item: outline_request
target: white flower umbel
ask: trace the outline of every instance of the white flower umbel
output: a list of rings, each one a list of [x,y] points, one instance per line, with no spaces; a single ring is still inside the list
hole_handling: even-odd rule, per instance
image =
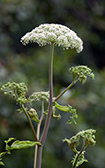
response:
[[[83,47],[83,43],[81,39],[78,37],[76,33],[67,27],[59,24],[41,24],[41,25],[37,27],[30,32],[25,34],[21,39],[21,42],[25,45],[29,43],[30,42],[34,43],[35,42],[39,44],[39,46],[43,46],[49,44],[54,43],[55,46],[60,46],[66,49],[72,48],[71,49],[75,48],[78,53],[82,51]]]

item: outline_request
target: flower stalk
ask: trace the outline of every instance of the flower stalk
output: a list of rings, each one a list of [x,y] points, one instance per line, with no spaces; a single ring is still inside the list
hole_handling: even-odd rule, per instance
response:
[[[41,125],[44,115],[44,100],[42,100],[42,112],[41,116],[40,121],[37,126],[37,137],[39,141],[40,133],[40,129]],[[35,146],[35,151],[34,164],[34,168],[37,168],[37,159],[38,149],[38,145]]]
[[[64,89],[53,101],[54,102],[58,100],[63,94],[75,84],[79,79],[79,78],[76,80],[71,82],[73,83],[69,84],[69,86]]]
[[[48,113],[45,124],[42,134],[40,141],[42,145],[42,146],[39,147],[38,158],[38,163],[37,168],[41,168],[42,151],[43,145],[45,141],[48,131],[51,119],[52,110],[53,104],[53,62],[54,48],[54,43],[52,43],[51,46],[50,56],[49,63],[49,83],[50,97],[49,102]]]
[[[44,144],[47,134],[50,122],[52,112],[53,98],[53,61],[54,49],[54,45],[52,42],[51,47],[50,57],[49,64],[49,83],[50,97],[49,102],[48,113],[47,117],[43,131],[40,141],[42,145]]]
[[[72,167],[72,168],[76,168],[78,166],[76,166],[79,158],[83,151],[84,151],[85,147],[85,145],[84,145],[81,150],[78,154],[75,160],[75,162]]]
[[[29,123],[34,136],[36,142],[37,141],[38,141],[36,133],[30,118],[26,110],[25,109],[23,104],[22,103],[21,107],[25,114],[27,118]]]

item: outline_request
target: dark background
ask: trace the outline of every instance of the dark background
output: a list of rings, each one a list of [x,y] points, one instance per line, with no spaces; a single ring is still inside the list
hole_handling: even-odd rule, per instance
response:
[[[60,101],[64,104],[70,104],[77,109],[79,117],[77,120],[78,125],[66,125],[67,117],[63,112],[61,120],[52,119],[52,120],[48,136],[44,147],[43,156],[42,168],[58,168],[56,167],[65,168],[71,167],[71,159],[73,154],[66,143],[62,143],[62,138],[69,138],[80,130],[92,128],[97,130],[96,139],[97,143],[96,146],[87,149],[86,157],[89,161],[89,163],[85,163],[79,167],[84,168],[105,168],[105,115],[104,116],[105,110],[105,0],[46,0],[45,1],[39,0],[0,0],[0,86],[8,81],[25,82],[28,87],[28,91],[27,96],[33,93],[33,91],[48,90],[48,66],[49,46],[40,47],[36,44],[30,44],[26,46],[23,46],[20,41],[21,37],[26,33],[30,31],[37,26],[44,23],[56,23],[65,25],[74,30],[83,41],[84,43],[84,49],[79,55],[73,50],[64,50],[61,48],[55,47],[54,63],[54,94],[55,96],[70,83],[71,79],[68,69],[73,65],[87,65],[92,68],[95,75],[95,80],[88,79],[86,84],[82,85],[79,83],[74,86]],[[10,137],[15,137],[20,140],[29,139],[34,139],[31,133],[26,119],[23,114],[19,114],[17,111],[18,105],[16,105],[15,101],[0,93],[0,152],[4,151],[4,140]],[[20,167],[25,168],[29,168],[33,167],[33,163],[34,149],[32,148],[27,150],[13,151],[11,155],[6,156],[4,160],[6,168]]]

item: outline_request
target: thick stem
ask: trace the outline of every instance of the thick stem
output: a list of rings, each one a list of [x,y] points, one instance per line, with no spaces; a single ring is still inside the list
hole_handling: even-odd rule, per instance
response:
[[[50,97],[48,111],[48,113],[45,124],[42,134],[40,141],[40,144],[41,142],[42,146],[39,147],[38,156],[38,161],[37,168],[41,168],[41,164],[42,154],[43,144],[44,144],[48,131],[50,123],[52,111],[53,101],[53,61],[54,49],[54,45],[52,42],[51,47],[50,55],[49,66],[49,83]]]
[[[53,59],[54,49],[54,45],[52,42],[51,49],[50,57],[49,68],[49,83],[50,97],[49,104],[48,113],[44,128],[41,138],[40,143],[41,141],[42,146],[44,144],[47,134],[50,122],[51,118],[52,111],[53,101]]]
[[[30,118],[23,104],[22,103],[21,107],[25,114],[27,118],[29,123],[34,136],[36,142],[37,141],[38,141],[36,133]]]

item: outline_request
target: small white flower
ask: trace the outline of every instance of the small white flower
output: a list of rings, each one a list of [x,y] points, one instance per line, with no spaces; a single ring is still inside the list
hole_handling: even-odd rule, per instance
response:
[[[76,33],[67,27],[59,24],[41,24],[41,25],[37,27],[30,32],[25,35],[21,38],[21,42],[25,45],[29,43],[30,42],[34,43],[35,42],[39,44],[39,46],[42,46],[53,43],[56,45],[54,46],[60,46],[66,49],[72,48],[71,49],[75,48],[78,53],[82,51],[83,47],[83,43],[81,39],[78,37]]]

